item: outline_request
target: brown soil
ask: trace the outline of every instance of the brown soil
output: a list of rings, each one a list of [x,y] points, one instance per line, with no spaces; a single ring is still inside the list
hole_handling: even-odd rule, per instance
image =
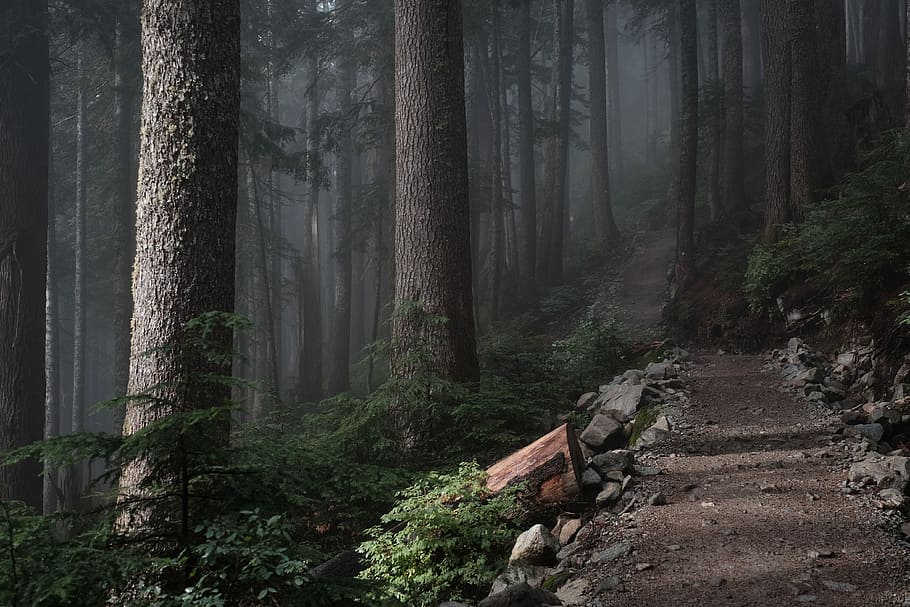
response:
[[[618,574],[624,581],[624,591],[606,591],[591,597],[605,606],[685,605],[690,606],[746,606],[769,607],[804,604],[839,606],[905,605],[910,605],[910,571],[907,546],[882,527],[882,515],[861,497],[846,496],[839,491],[847,463],[843,446],[832,441],[824,416],[780,391],[781,379],[773,373],[763,373],[759,356],[698,356],[691,370],[693,394],[686,416],[690,427],[674,432],[673,440],[652,457],[664,474],[642,480],[638,491],[645,496],[662,491],[669,503],[663,506],[642,506],[631,519],[614,526],[606,523],[597,550],[602,550],[619,540],[631,541],[636,551],[623,561],[588,566],[584,576],[592,581],[591,593],[601,578]]]
[[[675,228],[666,230],[645,232],[638,235],[632,255],[626,263],[622,278],[622,283],[616,303],[622,311],[620,318],[635,338],[645,337],[648,331],[655,329],[660,323],[665,291],[667,287],[667,273],[675,254],[676,235]]]

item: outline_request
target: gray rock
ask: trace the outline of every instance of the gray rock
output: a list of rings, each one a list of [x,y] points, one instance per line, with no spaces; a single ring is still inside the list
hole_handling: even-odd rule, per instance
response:
[[[546,607],[563,605],[561,600],[555,595],[541,588],[533,588],[524,581],[510,586],[499,592],[491,595],[479,603],[477,607]]]
[[[533,587],[539,587],[551,572],[550,567],[529,565],[525,563],[515,563],[507,567],[494,581],[489,594],[495,594],[501,592],[510,586],[523,582],[528,584]]]
[[[628,542],[620,542],[592,556],[591,561],[592,563],[597,564],[608,562],[627,556],[632,552],[632,544]]]
[[[645,369],[645,375],[648,379],[657,380],[669,379],[677,376],[677,373],[675,367],[671,362],[667,361],[661,362],[653,362],[648,364]]]
[[[619,576],[613,575],[603,579],[597,588],[597,593],[608,592],[623,592],[625,588],[622,580]]]
[[[559,542],[563,546],[570,544],[582,526],[581,519],[575,518],[567,521],[562,525],[559,531],[558,538]]]
[[[598,455],[593,458],[590,465],[603,477],[612,471],[616,471],[627,472],[631,471],[634,465],[634,454],[628,450],[613,450]]]
[[[587,595],[586,592],[590,584],[588,580],[580,578],[572,580],[563,585],[557,590],[556,595],[566,606],[581,605]]]
[[[857,586],[844,582],[839,582],[828,580],[823,580],[821,583],[823,587],[833,592],[851,593],[858,590]]]
[[[617,436],[621,437],[623,427],[621,423],[612,417],[607,415],[599,414],[594,416],[590,423],[581,434],[579,439],[593,449],[601,449]]]
[[[906,500],[901,491],[894,488],[888,488],[881,491],[877,494],[877,499],[879,507],[886,509],[900,509],[904,504]]]
[[[610,505],[616,502],[621,497],[623,489],[622,484],[615,482],[607,482],[597,496],[595,501],[597,505],[601,507]]]
[[[825,378],[823,371],[816,367],[811,367],[797,374],[790,382],[793,386],[803,386],[807,384],[822,384]]]
[[[561,547],[558,541],[544,525],[537,524],[521,534],[517,539],[514,545],[509,559],[509,563],[523,562],[532,565],[552,565],[556,563],[556,555]]]
[[[910,384],[904,383],[899,383],[894,386],[893,391],[893,400],[901,400],[909,396],[910,396]]]
[[[667,499],[665,495],[659,492],[652,495],[648,498],[648,504],[652,506],[662,506],[668,504]]]
[[[582,474],[581,481],[582,487],[586,488],[601,485],[602,479],[598,472],[592,468],[589,467],[584,470]]]
[[[598,393],[594,392],[588,392],[581,395],[576,402],[576,407],[581,409],[585,409],[589,407],[598,398]]]
[[[906,381],[910,375],[910,364],[904,363],[898,370],[895,375],[893,382],[893,385],[897,386],[895,385],[906,383]]]
[[[642,432],[635,446],[638,448],[643,447],[650,447],[666,440],[670,437],[670,426],[668,418],[661,415],[653,425]]]
[[[792,337],[788,342],[788,351],[793,354],[795,354],[801,351],[806,349],[804,342],[800,338]]]
[[[880,441],[884,436],[884,427],[878,423],[872,423],[868,424],[859,424],[846,427],[843,433],[847,436],[854,436],[864,438],[876,442]]]
[[[634,417],[642,398],[643,387],[640,385],[620,384],[622,385],[609,386],[607,390],[599,396],[594,406],[602,413],[612,415],[617,419],[622,422],[628,421]]]
[[[621,376],[622,380],[626,381],[632,384],[640,383],[645,374],[643,371],[636,369],[631,369],[624,372]]]
[[[838,354],[836,360],[837,364],[842,365],[846,367],[850,367],[854,365],[856,361],[856,353],[852,351],[844,353]]]
[[[662,469],[658,467],[635,464],[633,467],[633,473],[637,476],[645,477],[652,476],[657,476],[662,473]]]
[[[899,481],[906,483],[910,480],[910,458],[898,456],[879,457],[872,455],[859,462],[854,463],[849,469],[848,478],[851,482],[858,482],[870,479],[877,485],[881,486]]]

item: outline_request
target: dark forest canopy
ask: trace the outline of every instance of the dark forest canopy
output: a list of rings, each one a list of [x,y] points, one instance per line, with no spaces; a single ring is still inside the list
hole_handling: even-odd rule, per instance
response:
[[[860,324],[888,340],[891,358],[903,356],[910,233],[907,195],[910,111],[909,1],[883,0],[4,0],[0,6],[0,458],[0,518],[12,561],[0,556],[0,604],[21,605],[381,604],[376,584],[322,587],[306,573],[319,559],[357,545],[402,489],[430,470],[450,471],[464,460],[486,464],[554,428],[580,394],[607,381],[655,335],[701,346],[761,349],[788,331]],[[642,233],[675,233],[667,284],[664,326],[645,334],[603,302]],[[235,536],[256,537],[261,569],[238,566]],[[436,483],[482,483],[477,469]],[[478,517],[509,505],[478,498]]]

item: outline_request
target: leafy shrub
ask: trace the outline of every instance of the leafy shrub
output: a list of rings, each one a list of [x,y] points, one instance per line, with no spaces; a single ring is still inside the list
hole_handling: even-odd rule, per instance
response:
[[[803,283],[831,303],[851,310],[858,302],[869,301],[879,293],[894,286],[905,277],[907,260],[910,256],[910,194],[907,187],[906,159],[910,151],[910,135],[900,132],[887,134],[867,158],[863,169],[846,176],[840,197],[811,206],[803,224],[788,227],[777,243],[757,247],[750,260],[745,282],[746,295],[754,309],[770,308],[777,297],[794,284]]]
[[[505,563],[516,529],[510,518],[515,506],[514,494],[491,495],[485,486],[485,473],[475,464],[463,464],[455,474],[432,474],[401,493],[401,501],[387,514],[382,517],[383,525],[367,530],[371,538],[360,546],[369,564],[362,577],[381,583],[387,593],[404,604],[413,607],[430,607],[449,599],[472,600],[483,594]]]
[[[620,329],[615,319],[611,317],[604,318],[589,309],[586,315],[578,324],[570,335],[553,343],[550,364],[552,373],[560,375],[565,385],[571,389],[582,390],[594,387],[610,378],[622,364],[627,344],[621,337]]]

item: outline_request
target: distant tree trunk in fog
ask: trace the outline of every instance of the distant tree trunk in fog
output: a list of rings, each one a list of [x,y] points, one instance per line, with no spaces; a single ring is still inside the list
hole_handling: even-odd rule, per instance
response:
[[[283,258],[284,238],[282,230],[283,223],[282,219],[281,174],[275,170],[274,159],[270,156],[268,160],[267,189],[269,224],[269,299],[270,355],[271,353],[270,367],[275,398],[280,402],[282,397],[283,389],[282,381],[283,377],[282,359],[283,345]],[[280,101],[278,89],[279,82],[278,69],[276,65],[274,31],[275,25],[274,0],[267,0],[266,7],[269,30],[267,34],[268,51],[266,112],[269,120],[277,123],[281,123]]]
[[[742,20],[743,60],[743,71],[744,87],[749,90],[749,95],[755,95],[757,87],[761,85],[763,77],[763,54],[761,8],[761,0],[741,0]]]
[[[876,75],[876,82],[880,88],[891,111],[893,116],[897,117],[901,110],[904,68],[903,62],[905,53],[904,42],[901,33],[901,26],[902,0],[881,0],[880,5],[878,40],[873,68]]]
[[[503,257],[503,190],[502,117],[501,91],[502,87],[501,74],[500,14],[498,6],[494,4],[491,9],[492,13],[492,61],[487,63],[488,67],[487,90],[493,125],[491,197],[490,202],[490,278],[489,315],[491,324],[499,320]],[[483,53],[487,52],[485,47]]]
[[[333,221],[335,236],[335,254],[334,328],[332,338],[332,358],[328,380],[328,394],[336,394],[350,390],[350,363],[352,264],[352,215],[353,193],[352,177],[353,165],[353,151],[352,134],[354,126],[353,106],[351,98],[356,84],[356,74],[353,59],[346,53],[353,53],[353,34],[347,31],[344,42],[345,56],[341,58],[338,92],[339,110],[344,121],[337,152],[337,188],[333,213]],[[352,4],[346,4],[349,11]]]
[[[643,32],[642,43],[642,56],[645,117],[645,137],[644,156],[646,164],[652,165],[656,162],[657,136],[657,117],[656,104],[655,69],[656,43],[654,34],[649,27]]]
[[[74,262],[73,329],[73,351],[71,425],[71,433],[82,433],[85,428],[85,376],[84,365],[86,352],[85,335],[86,311],[86,171],[86,107],[85,44],[84,39],[77,42],[76,53],[76,70],[77,74],[75,144],[74,242],[73,249]],[[78,510],[83,491],[83,462],[77,462],[68,469],[65,493],[67,511]]]
[[[706,25],[704,34],[706,73],[703,78],[704,84],[711,92],[712,103],[707,114],[708,121],[709,141],[707,176],[707,199],[712,220],[716,220],[722,215],[721,184],[720,180],[724,105],[724,97],[720,88],[720,72],[718,38],[718,0],[705,0],[704,20]],[[733,0],[727,0],[726,4]]]
[[[137,224],[129,394],[150,394],[159,400],[152,408],[145,399],[129,402],[123,432],[129,435],[172,413],[224,405],[230,397],[230,388],[198,380],[203,374],[229,375],[231,362],[211,362],[186,343],[185,323],[208,311],[234,311],[235,238],[238,185],[238,143],[240,68],[240,8],[238,0],[205,0],[176,4],[168,0],[144,0],[142,36],[143,93],[138,184]],[[176,499],[141,501],[148,493],[147,483],[176,474],[177,462],[170,462],[164,472],[140,458],[125,466],[120,479],[120,502],[128,505],[117,521],[117,529],[123,533],[150,532],[172,523]],[[223,418],[206,426],[212,440],[228,441],[228,419]],[[210,339],[212,344],[227,352],[231,347],[231,332],[220,328]]]
[[[601,246],[613,246],[618,240],[619,235],[613,215],[610,186],[607,92],[603,9],[602,0],[585,0],[588,36],[590,104],[591,188],[595,236]]]
[[[789,12],[787,4],[774,0],[762,0],[762,53],[764,58],[765,146],[765,181],[764,236],[768,241],[776,239],[782,226],[792,219],[790,204],[790,121],[791,104],[790,95],[791,61],[789,30]]]
[[[613,185],[616,191],[622,191],[625,179],[621,101],[618,44],[619,33],[617,21],[618,3],[610,2],[603,10],[605,17],[605,56],[607,75],[607,85],[609,121],[608,137],[610,160],[613,170]]]
[[[255,159],[248,159],[247,175],[248,185],[248,194],[252,201],[253,213],[256,225],[256,243],[259,271],[262,281],[260,292],[264,300],[257,308],[258,315],[264,326],[265,339],[260,343],[262,351],[257,359],[260,364],[257,375],[260,380],[268,373],[269,387],[273,395],[278,395],[279,383],[278,357],[273,299],[274,295],[273,286],[275,279],[269,257],[269,235],[266,229],[263,208],[263,194],[255,168]],[[263,418],[266,413],[266,401],[271,400],[268,394],[261,393],[254,395],[251,414],[254,421]],[[271,184],[269,180],[264,183],[266,191],[271,190]],[[268,172],[270,167],[264,166]]]
[[[320,177],[314,167],[315,160],[319,155],[320,138],[317,128],[320,98],[318,78],[319,62],[314,52],[307,58],[307,71],[311,78],[306,103],[307,125],[307,154],[310,167],[308,193],[304,216],[304,249],[302,259],[302,305],[303,317],[298,379],[298,396],[302,402],[319,401],[323,395],[323,370],[320,271],[318,237],[318,204],[321,187]],[[314,0],[310,0],[309,9],[315,13],[316,5]]]
[[[123,19],[119,19],[115,28],[113,66],[115,143],[116,149],[114,160],[117,166],[114,170],[112,230],[114,252],[112,286],[112,294],[114,346],[113,357],[113,388],[115,396],[122,396],[126,394],[129,376],[130,322],[132,311],[131,281],[135,248],[135,155],[133,149],[133,110],[136,92],[129,82],[131,70],[138,69],[138,56],[134,56],[132,40],[127,39],[127,26]],[[114,409],[115,433],[122,433],[124,409],[119,406]]]
[[[719,8],[720,29],[723,37],[723,115],[724,119],[723,136],[723,173],[721,179],[721,190],[724,212],[728,217],[739,217],[745,207],[744,192],[743,138],[743,55],[740,5],[739,0],[720,1]]]
[[[462,13],[460,1],[402,0],[395,3],[396,55],[395,59],[396,159],[395,250],[396,273],[391,366],[394,377],[408,379],[426,370],[453,381],[474,381],[479,376],[473,315],[464,84]],[[412,420],[398,420],[406,442],[414,438]],[[421,353],[427,356],[429,367],[423,367]]]
[[[530,0],[525,0],[519,4],[518,29],[518,46],[516,63],[518,94],[519,146],[519,166],[520,174],[523,276],[529,287],[533,287],[536,277],[537,255],[537,215],[535,162],[534,145],[535,141],[531,83]]]
[[[866,67],[875,70],[879,53],[880,43],[881,14],[882,6],[887,0],[863,0],[861,21],[862,33],[862,60]]]
[[[791,53],[792,68],[791,79],[790,152],[790,193],[791,219],[800,220],[806,206],[813,201],[820,185],[819,172],[819,161],[823,152],[818,147],[820,140],[818,130],[819,120],[822,115],[820,104],[822,100],[821,92],[818,37],[816,31],[815,0],[801,0],[790,3]]]
[[[506,83],[502,88],[501,92],[502,98],[503,147],[502,149],[504,186],[504,197],[503,201],[505,218],[506,246],[506,261],[510,282],[517,282],[520,276],[519,247],[518,229],[515,214],[514,194],[512,178],[511,112],[508,94],[509,87]],[[505,71],[501,68],[501,79],[505,82]]]
[[[847,97],[844,93],[847,86],[847,60],[846,17],[842,0],[816,0],[817,34],[819,38],[819,67],[820,91],[822,114],[819,126],[819,139],[818,152],[820,156],[819,176],[823,187],[839,182],[844,173],[852,163],[853,150],[848,133],[846,118]]]
[[[667,30],[669,99],[670,118],[669,133],[669,153],[671,168],[671,173],[668,185],[667,202],[667,224],[673,217],[673,222],[678,228],[679,218],[679,201],[680,175],[679,171],[680,143],[681,102],[680,97],[680,53],[679,12],[678,2],[674,0],[666,11],[665,17]]]
[[[849,64],[854,65],[862,62],[862,38],[861,15],[861,4],[863,0],[846,0],[846,30],[847,60]]]
[[[563,281],[563,257],[564,221],[566,199],[568,144],[570,126],[570,110],[572,79],[572,68],[574,0],[558,0],[554,43],[556,48],[553,70],[553,122],[556,131],[549,138],[547,142],[545,163],[544,206],[541,234],[541,248],[539,259],[538,276],[545,284],[554,285]]]
[[[680,98],[681,102],[679,156],[679,176],[677,246],[673,283],[675,292],[678,293],[688,287],[694,277],[694,232],[698,134],[698,59],[697,42],[698,38],[695,0],[678,0],[680,42],[679,46],[680,58]]]
[[[50,145],[51,152],[49,156],[48,202],[46,288],[45,311],[45,375],[46,383],[44,440],[60,436],[60,353],[59,330],[59,299],[57,275],[56,242],[56,207],[52,163],[54,154]],[[43,481],[43,514],[48,515],[58,511],[58,469],[45,462]]]

